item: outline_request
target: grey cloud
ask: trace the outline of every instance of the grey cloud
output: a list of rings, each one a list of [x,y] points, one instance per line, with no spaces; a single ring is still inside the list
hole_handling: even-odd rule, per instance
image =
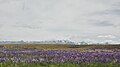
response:
[[[105,15],[103,14],[108,15],[113,15],[120,16],[120,9],[116,8],[118,9],[111,9],[101,12],[96,13],[98,14]]]
[[[111,16],[109,17],[115,16],[120,17],[120,9],[107,9],[109,10],[100,11],[92,13],[89,15],[96,16]]]
[[[113,4],[109,5],[109,6],[106,10],[95,12],[95,14],[101,15],[105,15],[103,14],[108,15],[115,15],[120,16],[120,6],[119,8],[120,4],[120,0],[119,2],[117,2]]]
[[[103,5],[105,5],[106,9],[101,11],[94,12],[93,14],[95,14],[95,15],[112,15],[113,16],[114,15],[120,16],[120,1],[119,0],[114,0],[114,1],[112,0],[107,1],[107,0],[99,0],[99,1],[97,0],[97,2],[99,2],[102,3]],[[93,0],[93,1],[96,1],[96,0]],[[105,5],[106,4],[106,5]]]
[[[73,28],[67,27],[52,27],[54,28],[49,28],[49,31],[56,32],[63,32],[61,33],[68,32],[75,32],[80,30],[78,30]]]
[[[110,11],[110,15],[111,14],[119,15],[120,17],[120,9],[114,9]]]
[[[106,27],[110,26],[115,27],[115,25],[114,24],[109,22],[110,21],[97,21],[99,22],[95,22],[94,25],[97,26]]]

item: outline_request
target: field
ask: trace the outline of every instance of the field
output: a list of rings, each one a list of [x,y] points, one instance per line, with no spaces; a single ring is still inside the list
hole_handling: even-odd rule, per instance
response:
[[[120,67],[120,45],[75,45],[51,44],[3,44],[5,45],[0,45],[0,67]]]

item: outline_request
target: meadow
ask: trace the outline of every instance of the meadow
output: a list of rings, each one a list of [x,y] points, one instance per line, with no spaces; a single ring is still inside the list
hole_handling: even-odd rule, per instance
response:
[[[3,44],[5,45],[0,45],[0,67],[120,67],[120,45],[75,45],[57,44]]]

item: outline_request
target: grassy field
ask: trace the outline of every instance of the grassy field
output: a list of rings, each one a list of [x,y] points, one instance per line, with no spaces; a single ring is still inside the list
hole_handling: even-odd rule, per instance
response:
[[[2,45],[1,43],[0,48],[0,67],[120,67],[120,45],[75,45],[57,44],[4,44]]]
[[[98,63],[84,64],[73,64],[69,63],[63,64],[14,64],[6,63],[2,63],[4,64],[0,64],[0,67],[120,67],[120,64],[104,64]]]
[[[120,45],[119,44],[117,45],[75,45],[61,44],[3,44],[5,45],[0,45],[1,46],[8,47],[6,48],[14,49],[12,47],[20,48],[24,48],[28,49],[26,48],[31,49],[32,49],[36,50],[34,49],[39,50],[67,50],[70,51],[68,50],[77,51],[86,52],[86,51],[90,52],[88,51],[92,52],[97,51],[107,51],[111,52],[112,50],[116,50],[120,49]],[[101,50],[103,49],[108,49],[106,50]],[[91,49],[95,49],[96,50],[91,50]]]

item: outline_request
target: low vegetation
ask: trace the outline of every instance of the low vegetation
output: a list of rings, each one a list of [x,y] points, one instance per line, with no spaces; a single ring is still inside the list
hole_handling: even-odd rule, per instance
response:
[[[119,67],[120,65],[120,45],[66,45],[48,44],[8,44],[4,45],[0,45],[0,67]]]

